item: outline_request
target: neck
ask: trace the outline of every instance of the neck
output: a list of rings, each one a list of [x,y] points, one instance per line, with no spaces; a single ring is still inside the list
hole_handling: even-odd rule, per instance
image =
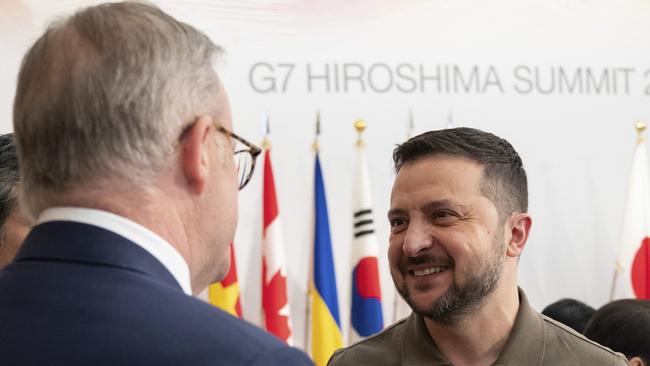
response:
[[[173,206],[174,199],[168,194],[164,194],[155,188],[151,188],[144,192],[109,192],[105,190],[97,191],[91,189],[62,195],[56,206],[86,207],[110,212],[136,222],[154,232],[172,246],[183,258],[190,268],[190,273],[192,273],[190,244],[194,239],[191,234],[196,231],[188,228],[186,224],[192,220],[182,220],[181,208]],[[195,283],[192,278],[192,286]]]
[[[519,307],[517,287],[513,285],[508,287],[500,286],[489,296],[486,303],[477,311],[472,313],[452,324],[442,324],[428,318],[424,319],[427,330],[439,349],[452,364],[457,366],[468,365],[492,365],[498,358],[507,340],[514,323]]]

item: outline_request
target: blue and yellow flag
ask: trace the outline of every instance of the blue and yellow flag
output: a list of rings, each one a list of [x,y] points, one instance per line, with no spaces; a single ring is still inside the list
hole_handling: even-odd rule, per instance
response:
[[[335,270],[334,265],[325,192],[320,163],[318,155],[316,153],[315,166],[315,233],[313,257],[312,278],[310,282],[311,314],[311,354],[316,366],[325,366],[333,352],[342,346],[342,336],[339,317]]]

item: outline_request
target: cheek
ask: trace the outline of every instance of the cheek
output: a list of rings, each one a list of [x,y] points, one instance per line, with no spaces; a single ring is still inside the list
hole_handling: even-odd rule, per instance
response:
[[[401,240],[397,240],[396,238],[390,238],[389,241],[388,254],[388,258],[390,266],[397,266],[399,263],[403,255],[403,252]]]
[[[482,252],[481,240],[473,237],[469,237],[460,232],[447,231],[436,236],[437,240],[436,246],[439,248],[433,250],[434,253],[451,258],[454,261],[456,269],[465,268],[476,257],[480,257]]]

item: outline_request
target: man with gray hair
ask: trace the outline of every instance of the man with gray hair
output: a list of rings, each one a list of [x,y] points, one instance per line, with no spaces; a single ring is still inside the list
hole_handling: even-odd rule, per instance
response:
[[[0,352],[4,365],[302,365],[311,363],[306,356],[259,329],[191,296],[224,277],[229,270],[229,248],[237,221],[237,192],[249,181],[259,149],[233,133],[228,98],[212,65],[220,50],[204,34],[148,4],[124,2],[90,7],[50,26],[25,55],[19,75],[14,107],[14,126],[22,175],[21,204],[37,221],[13,263],[0,272]]]
[[[21,212],[17,204],[17,195],[19,187],[20,176],[13,134],[8,134],[0,135],[0,270],[11,262],[23,241],[32,224]]]

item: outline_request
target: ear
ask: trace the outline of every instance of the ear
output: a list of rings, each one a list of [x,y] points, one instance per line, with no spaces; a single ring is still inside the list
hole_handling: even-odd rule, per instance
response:
[[[634,357],[633,357],[629,360],[629,364],[632,366],[646,366],[646,365],[642,359],[640,357],[636,356]]]
[[[514,213],[508,220],[507,226],[510,231],[510,240],[507,244],[507,255],[511,257],[517,257],[520,255],[524,248],[529,235],[532,223],[532,219],[528,213]]]
[[[209,170],[208,167],[208,161],[210,156],[209,143],[210,130],[213,124],[212,117],[205,115],[198,118],[181,142],[181,160],[184,177],[189,187],[196,193],[202,193],[205,189]]]

